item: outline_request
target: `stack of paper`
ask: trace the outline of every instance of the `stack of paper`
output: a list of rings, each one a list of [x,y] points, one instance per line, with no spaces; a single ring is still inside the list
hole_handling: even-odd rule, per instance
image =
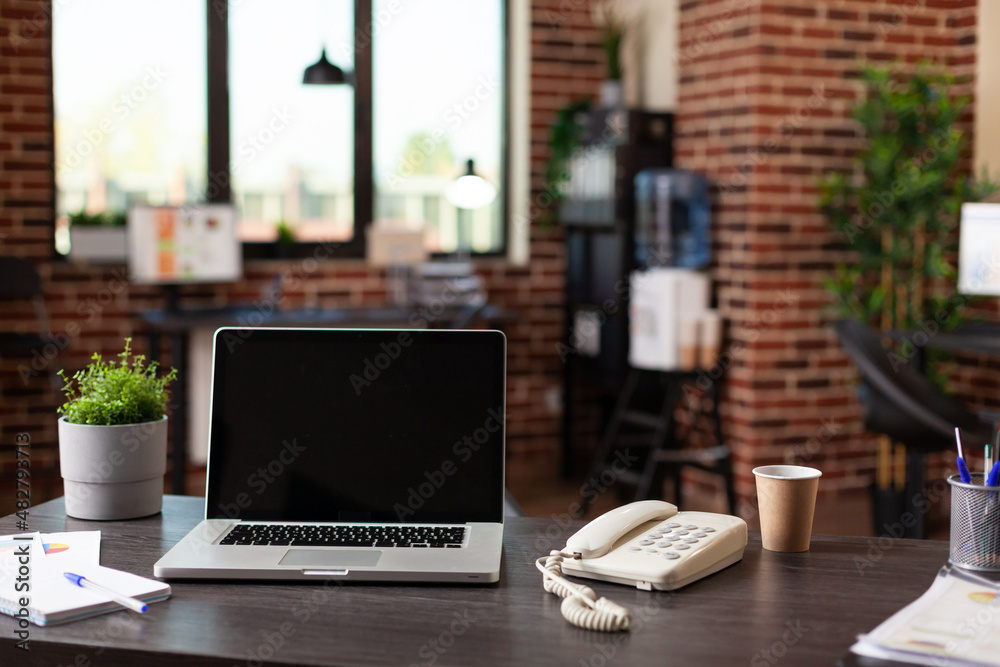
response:
[[[862,635],[851,649],[856,654],[888,660],[925,665],[974,666],[1000,666],[1000,584],[975,575],[948,564],[941,570],[932,586],[918,599],[888,619],[867,635]]]
[[[23,601],[27,602],[28,620],[39,625],[48,625],[67,622],[125,608],[102,594],[76,586],[64,577],[65,571],[78,574],[123,595],[138,598],[148,603],[164,600],[172,594],[168,584],[99,565],[100,531],[83,532],[0,536],[0,612],[14,616],[22,614]]]

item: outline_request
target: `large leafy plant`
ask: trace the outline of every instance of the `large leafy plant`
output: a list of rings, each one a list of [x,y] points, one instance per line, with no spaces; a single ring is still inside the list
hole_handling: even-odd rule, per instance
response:
[[[916,329],[932,319],[947,329],[961,319],[961,300],[949,299],[954,283],[955,269],[953,263],[958,216],[962,202],[976,200],[996,187],[989,183],[975,185],[958,170],[968,140],[955,125],[968,104],[968,98],[948,95],[954,77],[931,73],[926,66],[904,80],[888,69],[865,68],[863,75],[867,98],[852,111],[864,131],[866,144],[856,155],[853,173],[832,173],[820,182],[820,206],[829,221],[839,229],[857,255],[857,262],[838,266],[834,277],[824,282],[841,317],[855,318],[882,329]]]
[[[168,398],[167,385],[176,378],[176,369],[172,369],[161,377],[157,377],[158,363],[146,363],[145,355],[135,355],[130,361],[130,348],[131,338],[126,338],[124,351],[118,355],[120,362],[104,361],[100,354],[95,353],[90,364],[68,379],[63,369],[59,373],[64,382],[63,390],[67,398],[66,402],[57,409],[70,423],[93,425],[124,425],[159,420],[165,412]]]

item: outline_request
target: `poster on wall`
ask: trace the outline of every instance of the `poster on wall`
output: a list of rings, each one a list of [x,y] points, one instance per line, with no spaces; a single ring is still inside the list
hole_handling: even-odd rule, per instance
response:
[[[138,206],[130,208],[128,215],[128,258],[129,272],[133,281],[140,284],[165,284],[199,282],[235,282],[242,276],[241,247],[236,231],[236,212],[230,204],[207,204],[205,205],[176,207]]]

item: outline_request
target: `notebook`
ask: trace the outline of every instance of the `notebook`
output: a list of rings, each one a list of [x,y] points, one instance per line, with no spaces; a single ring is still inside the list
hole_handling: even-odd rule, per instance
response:
[[[222,328],[214,336],[207,479],[204,519],[153,566],[157,577],[270,580],[314,580],[487,583],[499,580],[503,527],[506,342],[501,331],[352,329]]]
[[[42,540],[37,535],[32,539],[0,553],[0,612],[20,618],[25,617],[22,609],[27,609],[27,620],[38,625],[56,625],[125,608],[98,592],[75,586],[64,577],[64,572],[74,572],[124,595],[137,598],[149,603],[165,600],[171,595],[171,587],[165,583],[99,565],[95,562],[65,555],[45,556]],[[22,600],[27,600],[27,607],[22,607]]]

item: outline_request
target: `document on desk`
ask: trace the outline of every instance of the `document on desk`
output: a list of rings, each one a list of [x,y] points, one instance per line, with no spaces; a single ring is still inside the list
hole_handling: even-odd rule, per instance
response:
[[[164,600],[171,595],[170,586],[159,581],[104,567],[99,565],[100,531],[81,533],[32,534],[0,536],[0,613],[17,617],[21,616],[38,625],[53,625],[122,609],[121,605],[104,595],[72,584],[63,574],[68,571],[76,573],[124,595],[138,598],[148,603]]]
[[[921,665],[978,666],[1000,666],[1000,584],[947,564],[942,568],[931,587],[918,599],[892,616],[867,635],[862,635],[851,649],[856,654],[877,658]]]

